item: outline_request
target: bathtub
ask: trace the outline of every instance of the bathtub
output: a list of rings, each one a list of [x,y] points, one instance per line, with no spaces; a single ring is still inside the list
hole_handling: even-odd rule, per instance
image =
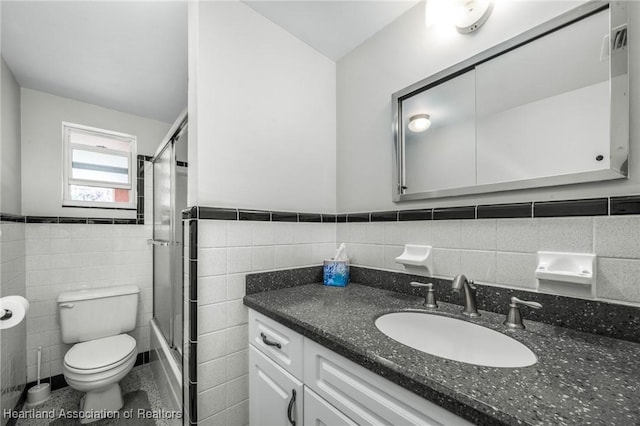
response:
[[[182,373],[182,368],[176,359],[175,355],[162,334],[154,317],[150,322],[150,342],[151,346],[150,357],[150,363],[153,374],[158,390],[167,410],[178,411],[182,411],[183,404]]]

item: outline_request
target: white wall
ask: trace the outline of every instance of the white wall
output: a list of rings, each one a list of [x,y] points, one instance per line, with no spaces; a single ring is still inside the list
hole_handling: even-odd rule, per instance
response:
[[[190,171],[196,173],[196,191],[189,200],[189,205],[215,206],[324,212],[333,212],[335,208],[336,171],[335,130],[335,64],[330,60],[240,2],[202,2],[190,10],[190,62],[197,69],[190,69],[189,105],[190,109]]]
[[[1,93],[1,134],[0,159],[1,163],[0,170],[0,209],[1,213],[20,214],[21,208],[21,173],[20,150],[20,89],[11,71],[8,67],[3,58],[0,57]]]
[[[22,132],[22,215],[101,217],[135,217],[135,211],[124,211],[74,208],[62,208],[62,138],[61,123],[64,121],[136,135],[138,154],[152,155],[170,128],[170,124],[136,116],[28,89],[21,88]]]
[[[504,1],[496,3],[492,16],[478,32],[470,35],[452,34],[445,36],[426,29],[424,23],[424,3],[419,4],[337,62],[337,206],[339,212],[347,212],[492,203],[605,196],[637,193],[640,183],[640,163],[637,158],[640,124],[637,120],[631,122],[631,144],[630,179],[626,180],[521,191],[396,204],[392,203],[392,163],[391,94],[407,86],[478,53],[580,4],[581,2]],[[640,94],[634,82],[640,74],[639,32],[633,31],[640,22],[640,4],[629,1],[630,19],[630,47],[631,117],[638,115]]]

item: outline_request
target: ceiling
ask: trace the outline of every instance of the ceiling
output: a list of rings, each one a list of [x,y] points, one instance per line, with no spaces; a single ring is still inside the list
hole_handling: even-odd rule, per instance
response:
[[[418,0],[357,0],[353,1],[341,0],[328,0],[278,1],[262,0],[254,1],[244,0],[245,4],[303,41],[335,62],[418,3]]]
[[[21,87],[32,89],[136,115],[171,123],[187,105],[187,1],[133,0],[98,1],[94,0],[47,0],[41,1],[1,0],[1,53]],[[291,1],[245,1],[245,4],[294,35],[332,60],[336,61],[416,4],[418,0],[357,0]]]
[[[2,55],[14,74],[20,86],[136,115],[172,123],[187,104],[187,6],[185,1],[2,1],[2,47]]]

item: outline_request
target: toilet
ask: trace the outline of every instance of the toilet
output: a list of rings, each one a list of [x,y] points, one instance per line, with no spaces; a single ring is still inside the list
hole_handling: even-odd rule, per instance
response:
[[[125,333],[135,330],[136,323],[139,289],[135,286],[118,286],[60,293],[57,300],[61,323],[62,341],[67,344],[74,344],[65,355],[63,365],[63,374],[67,382],[72,388],[85,393],[80,403],[80,423],[89,423],[104,417],[108,411],[117,411],[124,406],[119,382],[133,369],[137,355],[136,340]]]

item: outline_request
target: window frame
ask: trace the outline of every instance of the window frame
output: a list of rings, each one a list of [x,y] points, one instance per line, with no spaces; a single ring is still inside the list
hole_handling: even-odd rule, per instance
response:
[[[117,209],[124,209],[137,210],[137,173],[132,168],[137,164],[134,160],[137,153],[137,136],[68,122],[62,122],[63,165],[62,178],[62,206],[67,207]],[[74,147],[87,151],[120,156],[128,158],[128,170],[129,184],[110,183],[85,179],[72,178],[72,156]],[[130,202],[113,202],[70,200],[70,185],[85,186],[92,186],[105,188],[126,189],[130,191]],[[129,143],[130,150],[128,152],[99,146],[71,143],[69,136],[74,131],[98,135],[104,137],[121,140]]]

